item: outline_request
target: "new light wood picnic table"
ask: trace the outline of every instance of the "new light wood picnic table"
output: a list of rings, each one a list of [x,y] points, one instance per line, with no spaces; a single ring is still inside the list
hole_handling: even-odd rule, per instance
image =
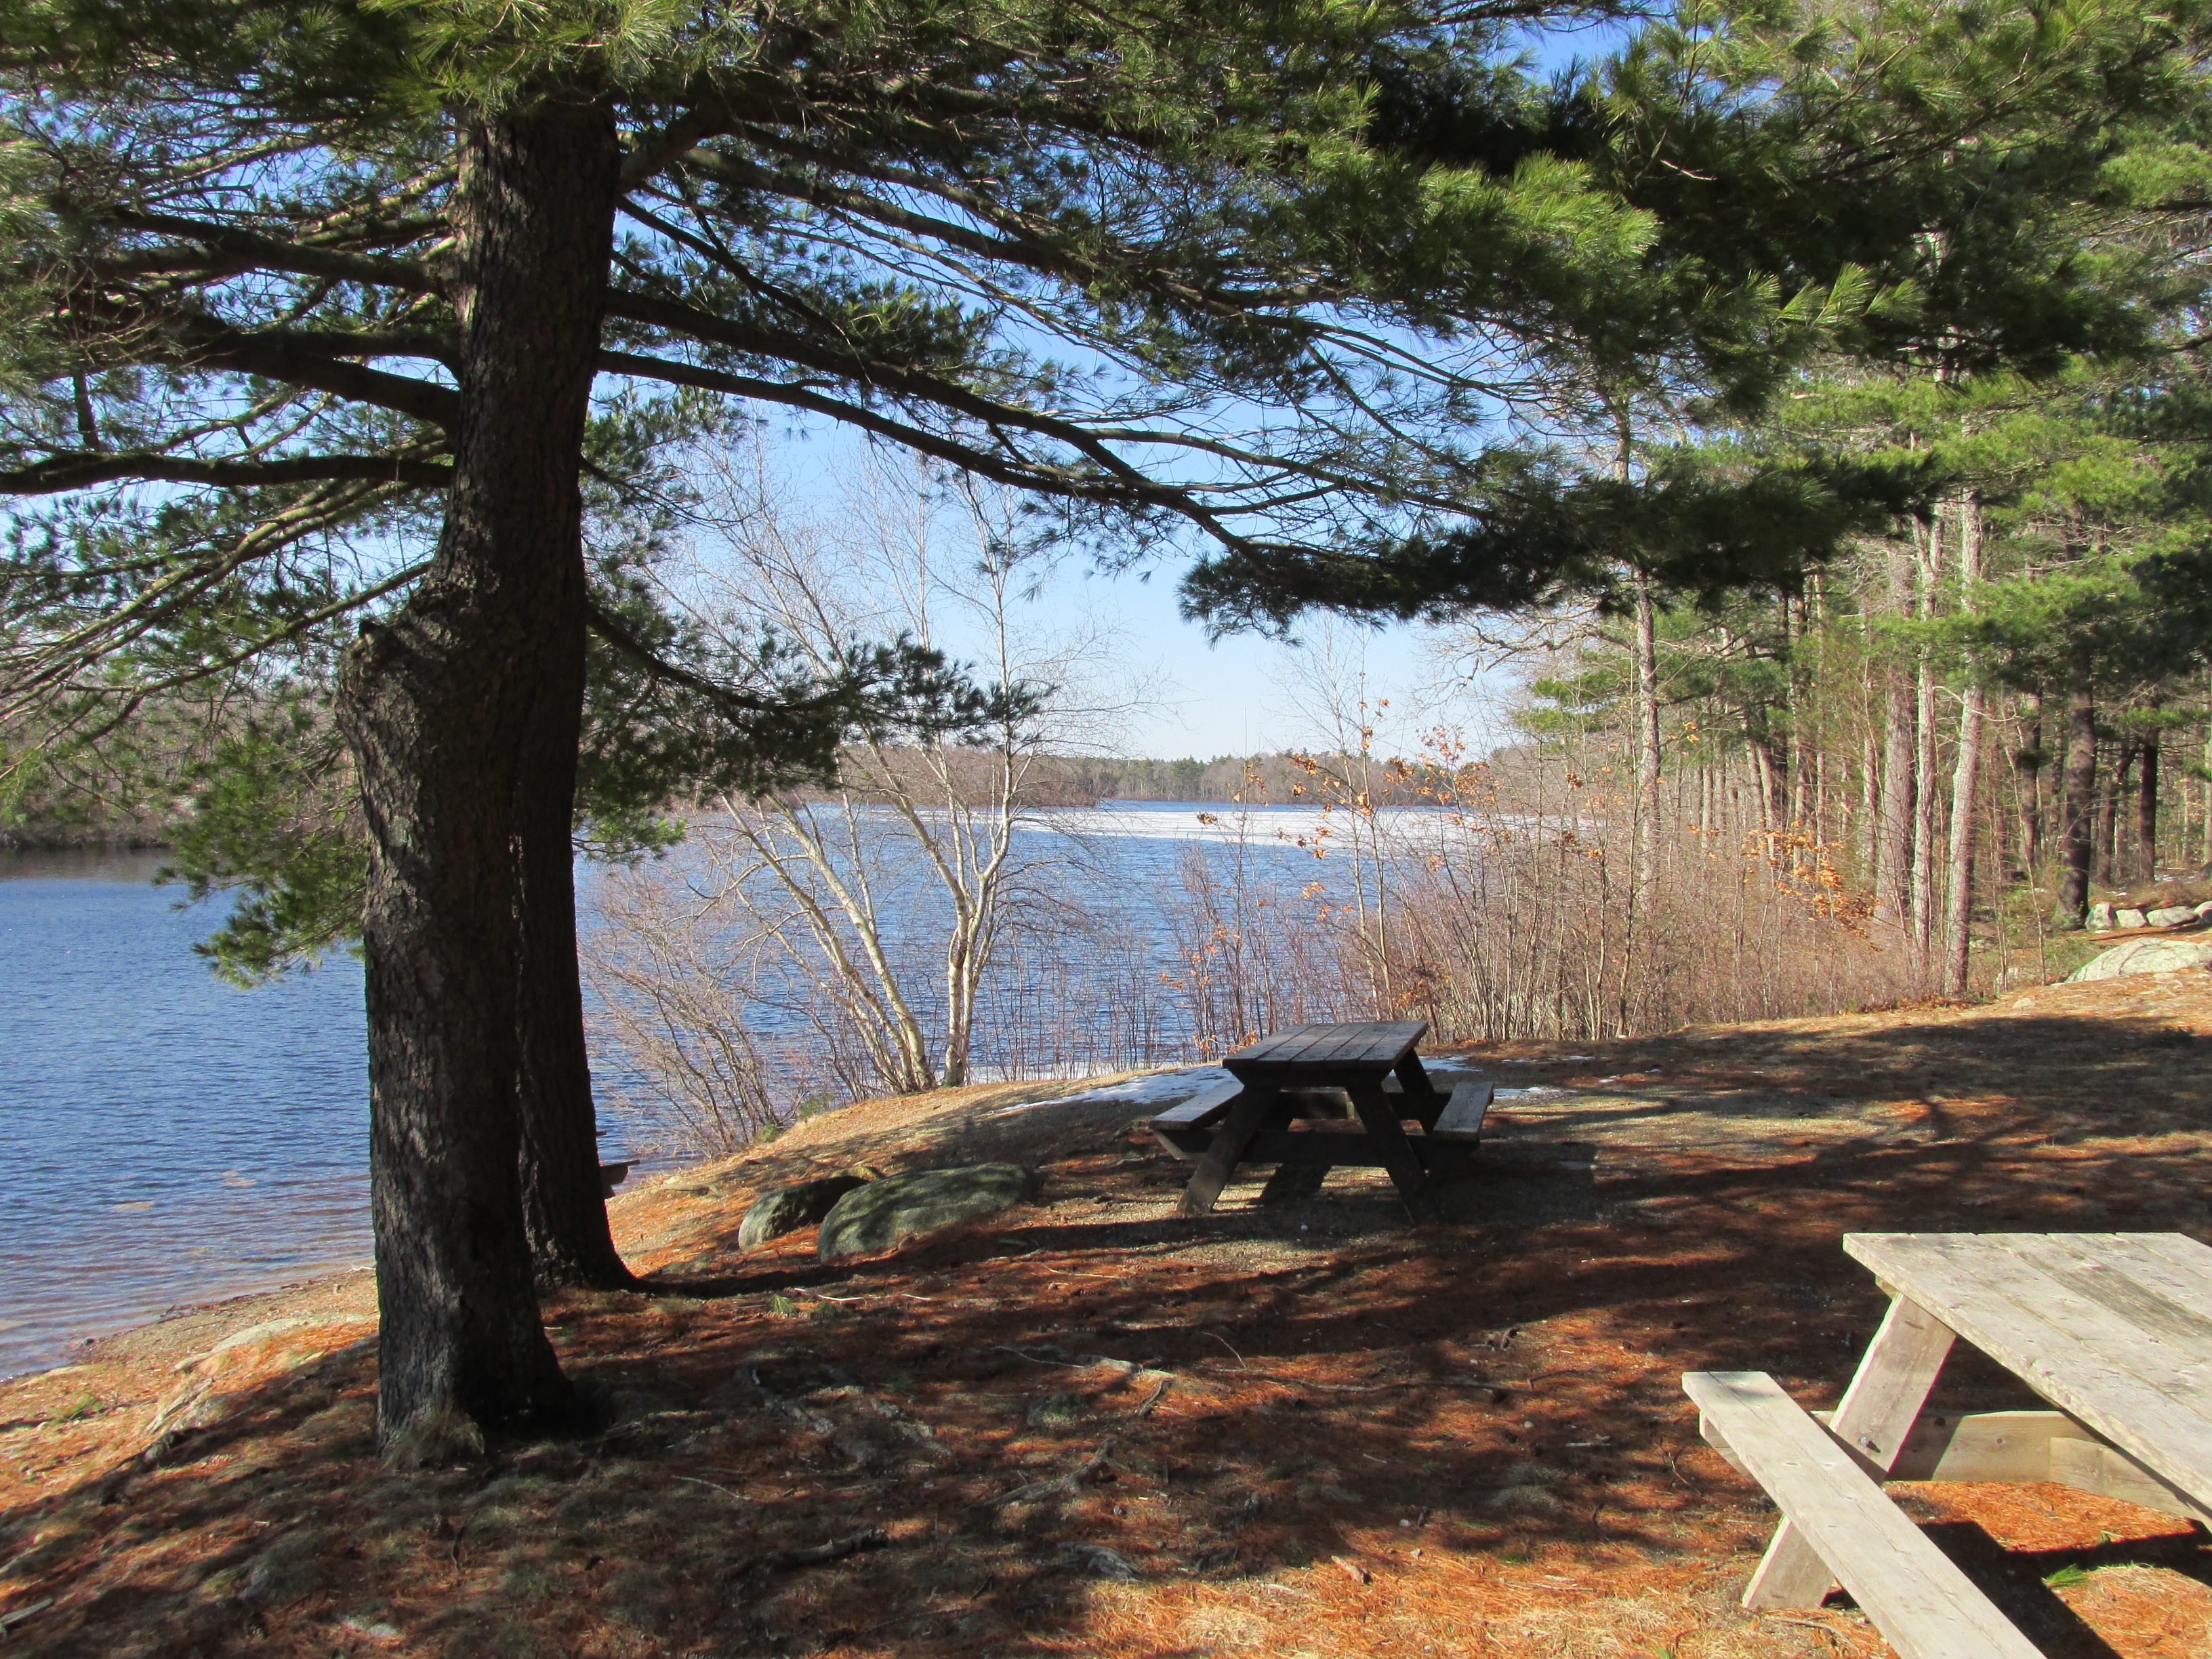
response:
[[[1490,1085],[1468,1079],[1447,1094],[1435,1089],[1414,1050],[1428,1024],[1419,1020],[1304,1025],[1271,1035],[1224,1058],[1233,1080],[1152,1120],[1161,1142],[1197,1164],[1178,1208],[1185,1217],[1206,1215],[1240,1164],[1274,1164],[1278,1171],[1263,1198],[1313,1189],[1331,1166],[1382,1166],[1416,1220],[1434,1220],[1441,1212],[1431,1176],[1462,1163],[1474,1149],[1492,1096]]]
[[[1879,1490],[1883,1480],[2053,1480],[2179,1516],[2212,1522],[2212,1249],[2179,1234],[1856,1234],[1844,1244],[1892,1297],[1890,1308],[1835,1412],[1807,1415],[1763,1371],[1689,1373],[1683,1385],[1702,1413],[1705,1437],[1761,1483],[1785,1516],[1742,1599],[1753,1609],[1816,1606],[1839,1580],[1905,1659],[2033,1659],[2038,1651]],[[1964,1414],[1926,1412],[1925,1401],[1955,1340],[1965,1340],[2012,1370],[2057,1409]]]

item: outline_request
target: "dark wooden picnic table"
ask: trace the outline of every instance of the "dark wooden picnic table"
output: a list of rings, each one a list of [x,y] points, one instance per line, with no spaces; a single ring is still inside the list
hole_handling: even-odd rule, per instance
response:
[[[1223,1059],[1233,1079],[1152,1119],[1152,1127],[1163,1145],[1197,1164],[1178,1209],[1187,1218],[1206,1214],[1240,1164],[1276,1165],[1261,1201],[1313,1192],[1333,1166],[1383,1167],[1416,1221],[1437,1220],[1442,1214],[1432,1178],[1462,1166],[1472,1157],[1492,1093],[1490,1085],[1471,1079],[1446,1093],[1434,1087],[1414,1050],[1428,1024],[1419,1020],[1304,1025],[1269,1036]]]

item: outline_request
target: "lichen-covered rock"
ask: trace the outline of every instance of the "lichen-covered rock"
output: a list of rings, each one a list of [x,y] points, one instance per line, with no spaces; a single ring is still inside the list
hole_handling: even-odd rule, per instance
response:
[[[1037,1179],[1030,1170],[1012,1164],[987,1164],[887,1177],[845,1194],[823,1219],[818,1237],[818,1255],[825,1261],[892,1248],[910,1239],[994,1212],[1034,1196]]]
[[[2212,967],[2212,940],[2178,938],[2157,938],[2129,942],[2104,951],[2069,976],[2068,983],[2088,981],[2149,972]]]
[[[2138,908],[2128,908],[2117,909],[2114,914],[2114,921],[2117,927],[2125,929],[2139,928],[2147,925],[2145,913]]]
[[[2094,932],[2110,931],[2113,926],[2113,905],[2109,902],[2100,902],[2090,906],[2087,915],[2087,927]]]
[[[748,1208],[740,1226],[738,1241],[739,1249],[750,1249],[772,1239],[823,1220],[843,1197],[867,1183],[868,1176],[849,1172],[763,1191]]]
[[[2148,925],[2154,927],[2168,927],[2194,921],[2196,915],[2195,908],[2189,906],[2179,906],[2151,909],[2146,912],[2146,920]]]

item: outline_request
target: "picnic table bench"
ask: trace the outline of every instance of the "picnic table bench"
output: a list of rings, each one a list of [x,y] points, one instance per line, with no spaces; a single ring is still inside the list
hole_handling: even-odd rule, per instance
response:
[[[1742,1600],[1752,1609],[1816,1606],[1839,1580],[1904,1659],[2036,1659],[2038,1650],[1881,1492],[1883,1480],[2056,1481],[2178,1516],[2212,1522],[2212,1249],[2177,1233],[2131,1234],[1849,1234],[1844,1249],[1874,1273],[1893,1302],[1835,1412],[1807,1414],[1763,1371],[1688,1373],[1683,1387],[1699,1409],[1704,1437],[1765,1487],[1784,1516]],[[2006,1366],[2057,1409],[1960,1414],[1923,1410],[1953,1343],[1961,1338]]]
[[[1415,1220],[1437,1220],[1441,1213],[1431,1177],[1462,1167],[1474,1152],[1492,1095],[1491,1085],[1470,1079],[1445,1093],[1434,1087],[1415,1051],[1427,1021],[1307,1024],[1271,1035],[1223,1059],[1232,1079],[1151,1120],[1155,1136],[1171,1151],[1197,1165],[1179,1205],[1179,1214],[1194,1218],[1208,1212],[1240,1164],[1275,1164],[1262,1201],[1316,1190],[1332,1166],[1383,1167]]]

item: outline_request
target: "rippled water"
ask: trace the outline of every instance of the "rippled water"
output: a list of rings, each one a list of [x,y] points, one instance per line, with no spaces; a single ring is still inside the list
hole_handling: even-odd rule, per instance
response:
[[[246,992],[218,981],[189,948],[220,920],[216,904],[180,910],[178,889],[149,885],[160,855],[0,854],[0,1376],[63,1358],[70,1342],[150,1319],[172,1306],[275,1286],[368,1256],[365,1040],[360,965],[341,953],[312,973]],[[1085,819],[1084,830],[1116,842],[1154,884],[1170,882],[1174,843],[1201,836],[1192,804],[1164,804]],[[634,1126],[604,1112],[607,1156],[619,1157]]]
[[[213,924],[210,910],[179,911],[178,890],[149,885],[159,856],[0,855],[0,1152],[8,1176],[0,1192],[0,1375],[54,1359],[70,1340],[132,1322],[174,1304],[275,1285],[367,1254],[365,1047],[360,967],[343,956],[312,974],[251,993],[224,986],[189,949]]]

